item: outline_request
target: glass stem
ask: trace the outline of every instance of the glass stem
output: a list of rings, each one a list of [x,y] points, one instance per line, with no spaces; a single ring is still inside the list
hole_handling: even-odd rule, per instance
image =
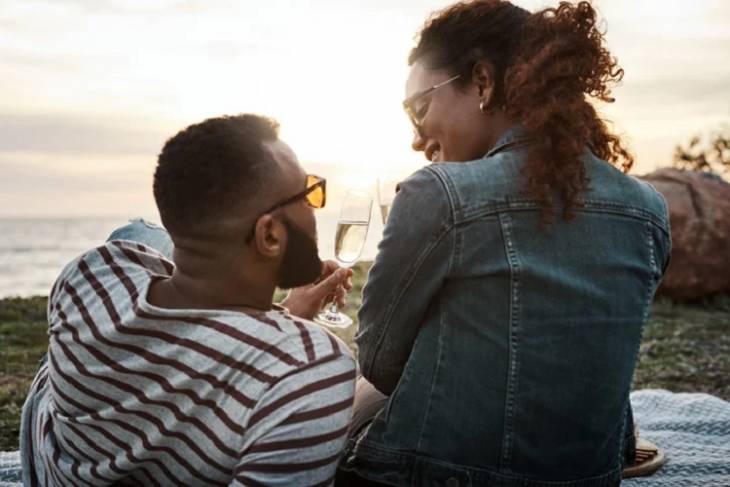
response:
[[[339,284],[336,289],[334,298],[330,307],[329,310],[330,313],[335,315],[339,314],[339,308],[337,304],[337,292],[340,288]]]

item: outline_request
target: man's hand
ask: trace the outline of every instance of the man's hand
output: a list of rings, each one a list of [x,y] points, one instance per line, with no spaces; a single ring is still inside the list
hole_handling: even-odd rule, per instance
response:
[[[323,272],[319,279],[313,284],[291,289],[288,295],[280,304],[288,309],[294,315],[311,320],[316,316],[326,303],[336,300],[339,307],[345,306],[347,293],[352,289],[351,277],[353,273],[351,269],[339,269],[336,263],[328,260],[323,262]]]

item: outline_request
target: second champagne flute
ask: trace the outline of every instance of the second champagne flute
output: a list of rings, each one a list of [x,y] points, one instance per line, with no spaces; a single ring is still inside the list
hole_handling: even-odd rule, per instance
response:
[[[377,178],[376,183],[377,195],[381,218],[384,226],[386,224],[392,203],[396,193],[397,180],[393,178]]]
[[[346,193],[341,210],[335,237],[335,258],[340,267],[347,268],[352,267],[359,259],[365,243],[370,222],[370,217],[372,209],[372,195],[361,191],[351,190]],[[325,326],[336,328],[346,328],[352,324],[353,320],[339,311],[335,300],[330,308],[322,311],[319,315],[315,317],[314,321]]]

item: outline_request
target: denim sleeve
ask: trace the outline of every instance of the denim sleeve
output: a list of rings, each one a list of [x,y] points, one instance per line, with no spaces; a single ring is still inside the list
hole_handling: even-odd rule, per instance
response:
[[[667,225],[662,236],[663,238],[661,239],[663,254],[663,261],[662,274],[663,276],[666,272],[671,260],[672,244],[671,231],[668,213],[668,210],[666,210],[667,217],[666,218]],[[666,199],[664,202],[666,208],[667,206]]]
[[[644,185],[651,193],[653,206],[659,215],[663,223],[660,225],[655,237],[655,245],[659,254],[659,259],[658,263],[660,267],[662,276],[665,274],[670,263],[672,246],[669,209],[665,196],[660,192],[649,182],[641,181]]]
[[[139,218],[130,221],[130,223],[115,230],[111,233],[107,240],[127,240],[137,242],[156,250],[165,256],[168,260],[172,260],[172,256],[173,244],[168,233],[164,228]]]
[[[441,287],[449,271],[454,252],[453,218],[449,196],[445,186],[434,170],[427,167],[418,171],[401,184],[392,206],[376,258],[363,291],[363,304],[358,314],[359,328],[355,339],[359,350],[358,359],[362,375],[383,393],[390,394],[396,387],[412,349],[422,321],[431,302]]]

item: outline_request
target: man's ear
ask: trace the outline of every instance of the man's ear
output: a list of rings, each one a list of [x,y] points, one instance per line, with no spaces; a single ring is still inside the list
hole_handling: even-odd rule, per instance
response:
[[[475,86],[477,87],[480,100],[484,105],[485,107],[489,107],[493,100],[495,84],[494,81],[492,64],[485,60],[480,60],[475,63],[472,72],[472,80]]]
[[[286,240],[286,234],[284,226],[273,218],[269,213],[260,217],[256,222],[254,229],[254,245],[259,254],[267,258],[277,258],[282,254]]]

